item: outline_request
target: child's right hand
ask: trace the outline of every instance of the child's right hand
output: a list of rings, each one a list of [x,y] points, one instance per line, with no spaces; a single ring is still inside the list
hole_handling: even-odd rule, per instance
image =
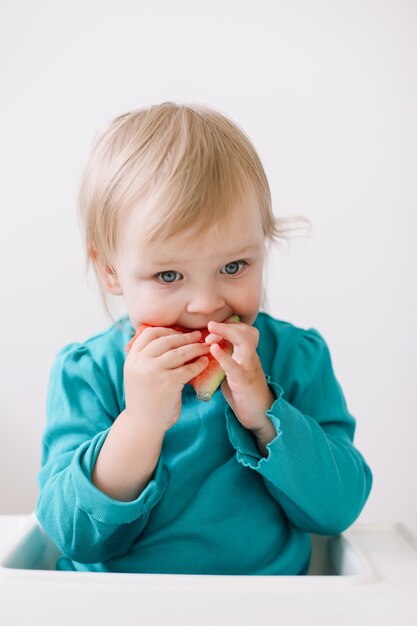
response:
[[[205,343],[200,343],[201,331],[181,333],[170,328],[158,327],[147,327],[140,333],[131,345],[124,365],[124,377],[126,413],[134,419],[143,421],[150,428],[160,428],[165,432],[179,419],[181,408],[181,396],[184,385],[204,370],[208,364],[207,355],[211,348]],[[191,359],[198,359],[190,364]]]

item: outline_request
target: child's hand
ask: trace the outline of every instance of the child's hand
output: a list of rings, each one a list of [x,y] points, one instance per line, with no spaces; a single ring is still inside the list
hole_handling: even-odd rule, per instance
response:
[[[159,327],[148,327],[135,339],[129,350],[124,367],[124,377],[126,408],[126,413],[134,419],[139,419],[148,423],[151,428],[161,427],[165,432],[178,420],[181,409],[181,395],[184,385],[203,371],[207,367],[208,359],[205,355],[211,350],[207,344],[199,342],[201,335],[200,331],[181,333],[169,328]],[[186,363],[194,358],[198,359],[192,363]]]
[[[232,357],[223,351],[217,343],[212,343],[210,349],[211,353],[225,371],[227,376],[221,387],[223,394],[239,421],[245,428],[253,430],[256,436],[262,432],[271,431],[271,423],[266,416],[266,412],[271,406],[275,398],[267,383],[259,357],[256,351],[259,341],[259,333],[256,328],[241,322],[230,324],[209,322],[208,328],[212,336],[205,339],[210,343],[214,340],[226,339],[232,343],[234,348]]]

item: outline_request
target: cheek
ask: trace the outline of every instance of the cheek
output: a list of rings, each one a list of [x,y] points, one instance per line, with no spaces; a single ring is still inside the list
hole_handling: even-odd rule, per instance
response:
[[[168,327],[176,323],[181,310],[180,306],[174,297],[169,297],[169,302],[167,305],[167,293],[164,289],[160,290],[152,285],[144,285],[129,294],[131,299],[126,301],[131,321],[136,329],[141,323],[148,323],[157,326]]]
[[[236,308],[239,307],[243,321],[251,325],[255,320],[262,303],[262,297],[263,289],[261,276],[256,276],[246,288],[240,293],[239,302],[236,302]]]

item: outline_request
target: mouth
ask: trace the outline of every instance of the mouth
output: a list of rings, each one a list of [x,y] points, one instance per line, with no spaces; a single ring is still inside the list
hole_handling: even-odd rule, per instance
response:
[[[199,330],[203,330],[207,329],[208,323],[208,322],[213,321],[219,323],[226,323],[227,320],[231,317],[237,315],[237,314],[233,312],[221,319],[210,318],[205,325],[193,326],[194,327],[188,326],[184,326],[182,327],[186,328],[191,331]]]

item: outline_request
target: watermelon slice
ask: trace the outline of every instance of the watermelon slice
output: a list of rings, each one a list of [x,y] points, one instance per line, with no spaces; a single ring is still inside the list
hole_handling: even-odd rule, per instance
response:
[[[198,375],[189,381],[196,393],[196,399],[208,402],[225,378],[225,373],[216,359],[209,353],[207,356],[209,360],[208,366]],[[141,332],[146,328],[153,326],[150,324],[141,324],[138,328],[134,337],[129,342],[125,348],[128,353],[133,343]],[[229,354],[233,354],[233,345],[228,341],[224,339],[219,342],[219,346]],[[224,323],[235,323],[240,321],[239,315],[231,315]],[[177,325],[170,328],[179,332],[192,332],[193,329],[185,328]],[[201,329],[202,336],[199,343],[204,343],[206,337],[210,334],[207,328]],[[198,359],[192,359],[190,363]]]

